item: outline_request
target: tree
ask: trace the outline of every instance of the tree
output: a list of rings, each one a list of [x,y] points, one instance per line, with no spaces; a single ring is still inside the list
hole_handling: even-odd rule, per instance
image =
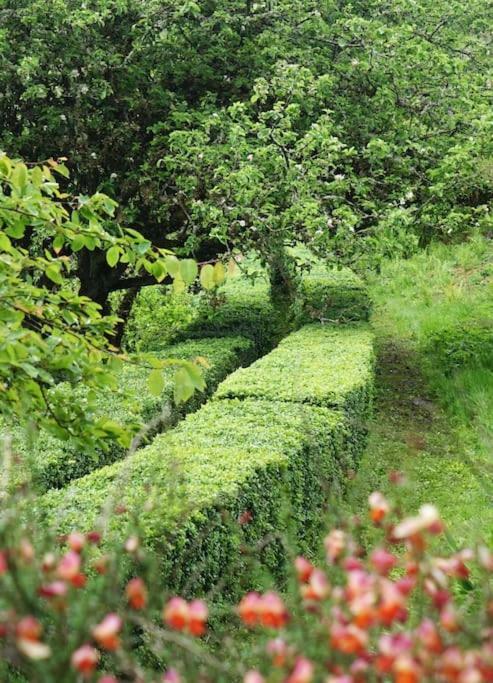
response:
[[[117,203],[102,194],[75,197],[61,191],[56,176],[66,177],[68,172],[64,164],[51,160],[42,166],[29,167],[2,154],[0,158],[0,413],[15,422],[44,427],[56,435],[90,446],[97,442],[115,438],[127,446],[132,435],[113,421],[103,417],[94,420],[93,410],[98,391],[115,383],[114,371],[124,362],[138,362],[155,368],[151,381],[156,384],[161,367],[173,365],[184,369],[187,387],[204,388],[201,371],[191,363],[171,359],[162,361],[146,356],[129,359],[109,342],[117,321],[116,317],[104,315],[97,303],[81,293],[73,276],[76,255],[82,247],[91,252],[97,248],[104,254],[110,268],[120,263],[130,275],[145,271],[159,281],[170,275],[178,283],[192,282],[197,274],[197,264],[191,260],[180,261],[164,250],[156,249],[136,231],[122,228],[113,220]],[[77,401],[73,388],[79,392]]]

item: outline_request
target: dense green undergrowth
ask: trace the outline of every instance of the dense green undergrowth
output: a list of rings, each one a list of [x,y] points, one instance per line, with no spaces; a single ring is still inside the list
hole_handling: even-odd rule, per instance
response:
[[[370,431],[370,443],[349,496],[351,506],[357,509],[364,505],[367,494],[376,488],[388,489],[387,473],[400,468],[407,476],[406,501],[416,507],[425,502],[433,502],[439,506],[450,527],[451,542],[470,542],[480,536],[492,542],[493,516],[493,321],[493,246],[489,240],[479,238],[458,246],[436,246],[410,260],[389,262],[370,285],[375,307],[373,322],[378,347],[376,415]]]

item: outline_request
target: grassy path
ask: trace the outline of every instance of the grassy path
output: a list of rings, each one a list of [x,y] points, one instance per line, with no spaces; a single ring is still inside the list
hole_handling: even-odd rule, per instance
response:
[[[375,290],[376,309],[373,319],[378,351],[375,415],[370,427],[369,444],[354,480],[349,485],[346,502],[353,513],[365,513],[368,494],[375,489],[392,494],[392,487],[388,481],[388,473],[393,470],[403,471],[407,480],[400,493],[406,511],[413,511],[426,501],[438,505],[450,531],[449,543],[461,545],[469,544],[480,538],[493,545],[493,371],[491,365],[477,364],[474,354],[450,374],[441,371],[440,347],[436,349],[437,357],[424,350],[430,329],[435,334],[446,326],[457,325],[467,331],[478,319],[477,310],[481,308],[481,330],[493,326],[491,288],[491,246],[482,244],[441,250],[392,268],[381,276]],[[463,339],[458,337],[457,348],[463,349]]]
[[[401,490],[405,507],[412,511],[425,502],[432,502],[438,506],[450,529],[452,541],[462,545],[480,537],[491,539],[493,528],[493,508],[488,487],[484,487],[483,478],[471,464],[471,455],[443,410],[431,397],[426,382],[417,370],[412,355],[396,344],[386,339],[378,348],[377,389],[375,413],[370,429],[369,443],[356,476],[349,486],[347,502],[352,512],[365,514],[368,495],[374,490],[380,490],[392,495],[394,491],[388,480],[388,473],[394,469],[405,473],[406,481]]]

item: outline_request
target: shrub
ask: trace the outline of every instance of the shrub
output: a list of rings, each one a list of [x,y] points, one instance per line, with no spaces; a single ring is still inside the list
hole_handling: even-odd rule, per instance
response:
[[[346,268],[341,270],[329,269],[319,263],[301,277],[292,312],[296,326],[308,323],[315,320],[323,322],[337,322],[361,320],[368,320],[371,308],[371,304],[367,290],[362,280],[352,271]]]
[[[371,403],[373,375],[373,357],[372,334],[365,324],[334,326],[314,324],[306,326],[284,339],[274,351],[255,362],[248,368],[237,370],[220,384],[215,394],[216,399],[235,397],[242,398],[249,397],[267,400],[305,403],[344,410],[348,417],[360,423],[368,417]]]
[[[428,357],[428,361],[434,366],[438,365],[445,373],[450,374],[455,370],[466,367],[473,367],[483,365],[491,367],[493,355],[493,325],[491,320],[486,319],[482,321],[471,320],[463,321],[453,321],[446,325],[440,326],[436,329],[428,331],[420,345],[420,350]]]
[[[351,434],[341,414],[324,408],[299,404],[238,399],[212,402],[188,417],[171,432],[157,437],[152,444],[123,461],[103,468],[73,483],[64,490],[50,492],[39,500],[39,510],[63,532],[79,527],[87,531],[97,525],[101,509],[113,501],[112,507],[123,505],[126,512],[109,518],[110,531],[118,538],[124,538],[132,519],[136,516],[144,541],[160,557],[162,577],[167,586],[189,591],[206,590],[219,581],[231,592],[236,592],[240,584],[250,585],[257,559],[278,576],[284,574],[285,550],[282,540],[287,534],[300,549],[312,544],[317,535],[323,506],[330,493],[336,493],[352,458]],[[258,546],[254,558],[241,554],[244,543],[253,546],[269,536],[271,541]],[[240,524],[243,514],[249,523]]]
[[[257,278],[254,282],[242,277],[229,279],[218,296],[211,300],[203,301],[199,308],[197,318],[187,327],[183,330],[181,336],[194,337],[214,336],[228,334],[239,334],[253,340],[256,346],[258,356],[265,353],[271,349],[287,331],[286,323],[281,311],[276,308],[271,299],[269,282],[263,277]]]
[[[148,384],[149,371],[140,365],[125,364],[119,376],[119,392],[103,392],[97,402],[98,415],[106,415],[113,421],[140,429],[147,423],[146,433],[142,437],[143,442],[163,427],[173,425],[185,414],[197,409],[207,395],[211,393],[220,381],[239,365],[251,362],[255,356],[252,341],[241,337],[225,337],[214,339],[210,338],[193,340],[162,347],[156,356],[166,358],[191,359],[202,356],[210,366],[205,370],[206,394],[197,393],[185,404],[175,405],[173,401],[174,383],[174,370],[170,369],[164,373],[164,387],[158,398],[151,393]],[[68,441],[61,441],[44,430],[33,443],[22,430],[15,430],[14,448],[22,453],[37,489],[42,491],[63,486],[71,480],[84,475],[101,466],[122,458],[126,450],[114,441],[106,452],[99,450],[85,451]],[[18,472],[12,485],[17,485],[26,472]]]
[[[187,292],[177,294],[170,292],[170,287],[160,286],[151,286],[141,289],[132,307],[131,315],[125,326],[124,340],[124,347],[132,351],[154,351],[171,342],[180,331],[194,320],[197,312],[198,298]]]
[[[20,528],[11,516],[0,528],[0,673],[3,681],[26,680],[44,683],[86,681],[117,683],[124,680],[172,683],[199,681],[206,683],[283,681],[287,683],[340,683],[441,681],[445,683],[487,682],[493,679],[491,584],[493,553],[484,546],[452,551],[438,557],[433,550],[433,538],[442,534],[445,528],[434,505],[424,505],[415,516],[403,518],[400,510],[375,491],[369,497],[369,513],[379,540],[366,551],[358,541],[358,520],[333,528],[324,540],[325,560],[324,566],[298,555],[289,563],[291,580],[283,595],[272,584],[267,591],[245,593],[234,609],[215,602],[212,597],[190,600],[165,592],[156,580],[152,555],[142,551],[137,537],[127,538],[102,557],[98,556],[99,534],[74,532],[57,543],[36,532],[36,527]],[[142,661],[142,643],[153,653],[152,660]]]

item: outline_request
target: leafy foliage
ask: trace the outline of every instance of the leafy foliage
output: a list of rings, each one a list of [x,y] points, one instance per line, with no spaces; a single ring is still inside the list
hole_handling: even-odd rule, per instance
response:
[[[147,270],[158,280],[162,280],[173,265],[179,265],[174,279],[181,278],[183,263],[164,250],[156,249],[136,231],[119,227],[113,220],[116,203],[103,194],[75,197],[61,191],[55,175],[67,176],[65,165],[51,160],[42,166],[29,167],[4,155],[0,159],[0,378],[2,389],[0,396],[1,412],[15,421],[43,426],[57,436],[91,446],[96,440],[119,439],[122,445],[128,445],[130,436],[114,421],[105,417],[94,420],[94,402],[101,389],[116,386],[114,372],[125,358],[109,342],[116,321],[115,317],[103,315],[99,305],[79,292],[72,273],[74,256],[81,248],[101,250],[112,263],[122,262],[129,271]],[[194,365],[182,360],[160,360],[148,358],[141,362],[151,363],[160,374],[160,368],[171,365],[180,366],[181,380],[176,384],[179,400],[186,400],[194,390],[204,388],[202,375]],[[84,401],[76,401],[70,387],[86,387]]]

